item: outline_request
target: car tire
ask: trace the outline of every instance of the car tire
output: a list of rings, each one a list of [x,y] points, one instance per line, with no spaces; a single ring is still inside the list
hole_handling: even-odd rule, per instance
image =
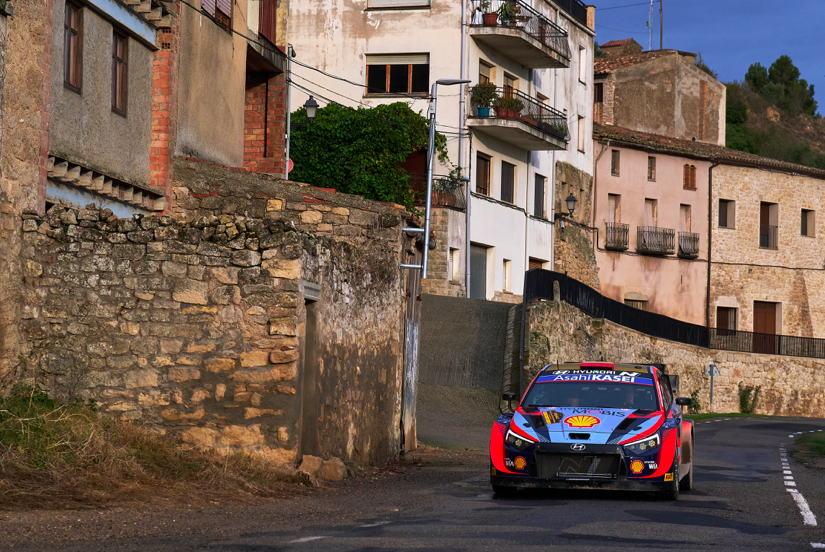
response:
[[[512,496],[516,493],[517,489],[516,487],[512,487],[492,484],[493,492],[500,497],[507,497]]]
[[[673,471],[674,469],[674,480],[672,484],[672,488],[670,490],[662,491],[660,495],[663,500],[670,501],[674,501],[678,500],[680,491],[680,482],[678,470],[678,461],[675,461]]]
[[[693,467],[692,464],[687,474],[681,479],[679,487],[680,487],[680,491],[685,491],[685,492],[693,490]]]

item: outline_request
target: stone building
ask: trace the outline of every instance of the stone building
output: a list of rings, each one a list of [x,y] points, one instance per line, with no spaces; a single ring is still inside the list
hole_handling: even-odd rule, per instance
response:
[[[641,45],[632,38],[610,41],[600,45],[600,49],[606,57],[617,57],[641,54],[644,50],[643,46]]]
[[[438,79],[468,79],[471,85],[438,87],[437,129],[446,136],[450,159],[469,180],[470,191],[459,189],[454,200],[437,195],[433,218],[437,248],[431,253],[431,271],[424,283],[425,292],[509,302],[520,302],[525,271],[532,267],[552,267],[554,260],[554,219],[557,178],[562,162],[588,175],[592,170],[592,124],[594,9],[577,0],[548,0],[472,2],[446,2],[423,0],[368,0],[366,4],[349,0],[335,4],[316,0],[290,5],[289,33],[298,61],[349,81],[330,78],[303,66],[292,66],[298,84],[318,99],[370,106],[397,101],[410,101],[414,110],[424,110],[432,86]],[[492,83],[499,99],[512,99],[517,109],[473,104],[473,86]],[[413,155],[408,171],[421,174],[427,169],[422,156],[416,161]],[[297,91],[290,97],[293,111],[302,105],[308,96]],[[435,166],[436,176],[448,176],[452,166]]]
[[[121,218],[92,204],[80,210],[55,205],[44,215],[24,214],[22,251],[24,279],[20,326],[24,357],[18,376],[36,382],[58,397],[97,398],[102,412],[119,419],[136,420],[158,432],[181,436],[185,442],[225,451],[259,453],[285,465],[305,454],[336,456],[362,464],[381,463],[396,457],[400,449],[407,302],[417,303],[420,291],[408,290],[399,263],[408,261],[413,244],[401,232],[402,220],[410,215],[398,206],[383,204],[201,162],[176,160],[173,187],[175,196],[171,215]]]
[[[696,67],[696,54],[672,50],[656,50],[596,59],[594,66],[594,118],[596,123],[678,138],[725,145],[726,90],[724,85],[707,73]]]
[[[596,249],[602,292],[615,299],[683,320],[719,329],[729,338],[750,339],[746,333],[825,338],[822,296],[825,291],[825,238],[817,228],[817,212],[822,210],[821,191],[825,181],[825,171],[748,154],[711,144],[654,135],[616,127],[596,126],[595,137],[598,151],[606,151],[598,164],[596,176],[596,216],[594,224],[604,236]],[[691,226],[685,231],[699,235],[694,259],[685,259],[681,237],[666,251],[641,251],[632,231],[622,244],[617,244],[616,222],[642,224],[650,215],[657,216],[665,228]],[[746,349],[765,353],[788,352],[793,347],[811,344],[762,336],[742,344]],[[639,187],[651,159],[655,159],[656,180]],[[657,211],[647,212],[649,200],[662,202]],[[613,159],[613,151],[619,152],[617,164]]]

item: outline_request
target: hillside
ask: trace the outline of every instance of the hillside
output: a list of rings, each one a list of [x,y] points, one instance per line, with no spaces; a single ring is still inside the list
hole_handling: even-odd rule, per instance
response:
[[[825,119],[804,114],[790,116],[784,110],[748,89],[748,84],[735,82],[727,84],[727,147],[767,157],[814,167],[825,169]]]

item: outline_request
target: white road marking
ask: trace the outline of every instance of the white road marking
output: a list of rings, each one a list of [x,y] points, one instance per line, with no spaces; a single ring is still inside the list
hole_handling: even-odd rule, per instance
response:
[[[290,541],[287,541],[287,544],[298,543],[302,543],[309,542],[321,539],[326,538],[325,536],[312,536],[310,537],[305,537]]]
[[[382,521],[374,523],[358,526],[361,528],[366,528],[375,527],[391,523],[390,521]]]
[[[791,475],[785,475],[784,478],[786,480],[793,480],[793,476]],[[785,473],[790,473],[789,471]]]
[[[784,481],[785,485],[788,486],[795,487],[796,485],[797,484],[793,481]]]
[[[816,549],[825,549],[825,544],[821,543],[811,543],[812,547]]]
[[[797,505],[803,518],[804,525],[816,526],[817,522],[815,517],[803,495],[796,488],[787,488],[786,490],[790,493]],[[784,483],[786,487],[796,487],[796,483],[792,479],[792,475],[785,475],[784,476]],[[780,446],[780,450],[783,457],[783,463],[785,463],[784,452],[784,442]],[[818,547],[819,543],[811,543],[813,548],[825,548],[825,544]],[[792,472],[788,469],[783,472],[789,474]]]
[[[790,475],[791,473],[791,471],[789,470],[785,470],[784,469],[783,474]]]
[[[824,430],[820,429],[816,431],[821,432]]]
[[[811,430],[807,432],[812,433],[815,432],[813,431],[815,430]]]
[[[796,435],[802,434],[803,433],[801,430],[800,432],[796,432]]]
[[[796,437],[792,434],[788,436],[790,437],[788,438],[792,438]]]

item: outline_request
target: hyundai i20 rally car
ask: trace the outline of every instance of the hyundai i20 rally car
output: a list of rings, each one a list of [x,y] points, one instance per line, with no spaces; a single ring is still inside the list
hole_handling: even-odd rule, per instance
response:
[[[490,437],[491,481],[495,493],[504,494],[521,487],[562,488],[606,488],[624,490],[657,491],[666,499],[677,500],[680,489],[690,490],[693,483],[694,430],[692,421],[683,419],[681,406],[689,404],[691,399],[674,398],[670,380],[660,366],[587,362],[549,365],[540,371],[529,386],[515,412],[502,414],[495,422]],[[508,392],[503,399],[512,400],[516,397]]]

